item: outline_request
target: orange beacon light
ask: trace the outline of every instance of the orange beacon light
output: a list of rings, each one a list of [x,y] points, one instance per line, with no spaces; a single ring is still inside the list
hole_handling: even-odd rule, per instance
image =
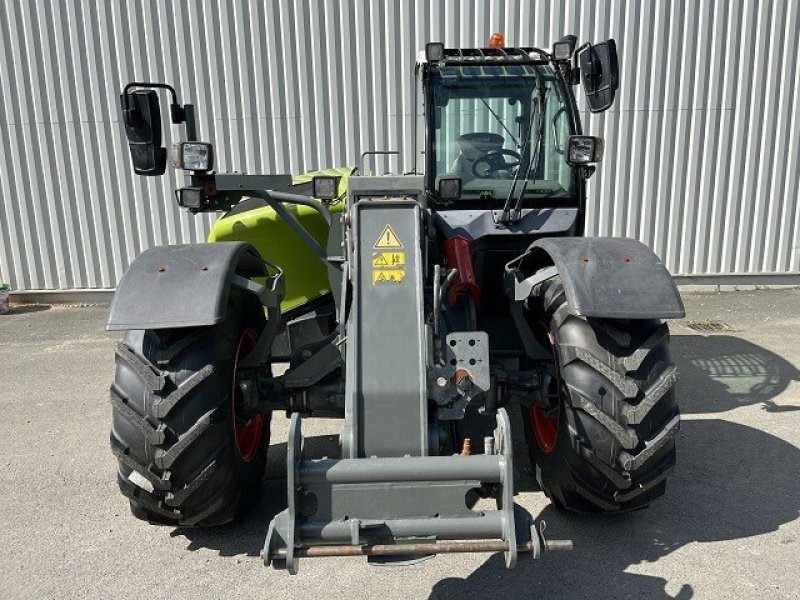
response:
[[[505,48],[505,41],[504,34],[500,32],[496,32],[491,35],[488,44],[488,48]]]

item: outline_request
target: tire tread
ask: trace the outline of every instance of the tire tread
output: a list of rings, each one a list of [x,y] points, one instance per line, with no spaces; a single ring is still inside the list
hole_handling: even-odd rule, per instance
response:
[[[111,449],[118,462],[118,482],[121,492],[129,501],[134,515],[149,522],[172,525],[219,525],[232,521],[259,490],[264,471],[269,434],[269,421],[266,415],[261,448],[252,462],[244,462],[236,452],[229,389],[233,366],[232,356],[242,332],[250,326],[261,332],[264,326],[264,310],[254,296],[233,290],[228,321],[206,328],[129,332],[124,342],[118,344],[116,352],[117,373],[110,392],[113,417]],[[152,486],[129,479],[134,470]]]
[[[575,425],[562,425],[559,436],[564,438],[553,452],[562,454],[557,459],[539,450],[530,422],[526,418],[526,435],[537,466],[537,475],[545,492],[559,507],[584,512],[618,512],[643,508],[664,492],[666,477],[675,465],[674,440],[681,423],[673,392],[679,373],[668,357],[669,328],[665,323],[657,321],[615,321],[577,316],[570,311],[560,278],[554,277],[536,287],[527,305],[550,330],[556,343],[557,356],[564,387],[562,419],[567,418]],[[587,396],[587,389],[599,390],[599,400]]]

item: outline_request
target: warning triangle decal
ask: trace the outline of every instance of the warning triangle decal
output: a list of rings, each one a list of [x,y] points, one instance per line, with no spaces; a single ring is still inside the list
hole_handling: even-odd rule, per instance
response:
[[[403,248],[403,245],[395,233],[391,226],[387,224],[384,228],[374,245],[374,248],[378,249],[387,248]]]

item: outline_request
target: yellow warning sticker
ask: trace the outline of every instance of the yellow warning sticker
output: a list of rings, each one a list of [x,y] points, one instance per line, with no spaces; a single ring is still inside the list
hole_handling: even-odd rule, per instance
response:
[[[405,276],[405,271],[404,267],[399,269],[374,269],[372,272],[372,281],[373,285],[380,283],[398,283],[402,282]]]
[[[396,251],[394,252],[372,252],[372,264],[373,268],[388,268],[405,267],[405,251]]]
[[[404,247],[391,226],[392,225],[387,224],[374,244],[374,249],[401,249]]]
[[[406,254],[402,243],[391,226],[387,224],[383,229],[373,247],[378,252],[372,252],[372,284],[376,285],[380,283],[401,283],[405,277]]]

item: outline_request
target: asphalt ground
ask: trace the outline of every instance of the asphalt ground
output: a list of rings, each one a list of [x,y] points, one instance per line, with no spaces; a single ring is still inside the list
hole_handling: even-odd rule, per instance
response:
[[[113,376],[116,335],[104,332],[105,307],[20,307],[0,318],[0,593],[1,598],[339,598],[741,598],[800,598],[800,289],[684,295],[689,317],[672,325],[672,351],[681,374],[678,386],[683,419],[678,441],[678,467],[670,479],[666,496],[646,511],[615,517],[577,516],[556,512],[536,486],[522,442],[515,449],[519,503],[548,522],[547,532],[554,538],[573,538],[575,551],[546,555],[538,561],[522,560],[514,571],[505,570],[501,556],[450,554],[407,568],[374,568],[357,558],[303,560],[298,577],[263,567],[259,555],[270,518],[285,506],[285,444],[287,423],[281,414],[273,420],[273,438],[261,502],[243,522],[211,531],[151,526],[132,518],[115,482],[115,462],[107,441],[111,413],[107,390]],[[331,454],[338,421],[309,420],[303,425],[309,449]],[[716,331],[697,333],[688,324]]]

